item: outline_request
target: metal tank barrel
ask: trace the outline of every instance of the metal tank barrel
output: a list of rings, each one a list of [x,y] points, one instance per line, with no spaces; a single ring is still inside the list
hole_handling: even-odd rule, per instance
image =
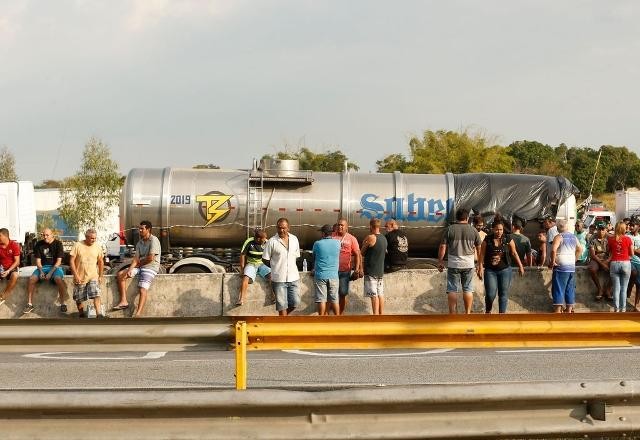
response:
[[[277,218],[285,217],[289,220],[291,232],[299,237],[302,247],[309,248],[319,237],[318,229],[324,224],[333,224],[342,216],[350,223],[350,231],[360,239],[367,233],[369,220],[374,217],[398,219],[405,229],[411,244],[412,251],[421,252],[432,250],[437,247],[442,229],[446,224],[453,207],[454,185],[453,175],[425,175],[393,173],[313,172],[292,170],[213,170],[166,168],[162,169],[132,169],[127,177],[121,203],[121,216],[129,242],[134,242],[139,221],[148,220],[153,224],[155,233],[161,240],[164,250],[173,247],[238,247],[254,227],[261,226],[271,235],[275,233]]]
[[[270,235],[275,234],[276,219],[284,217],[289,220],[291,232],[299,238],[303,248],[309,249],[320,236],[318,229],[324,224],[334,224],[341,216],[348,220],[351,232],[360,240],[367,234],[369,220],[374,217],[382,220],[397,219],[409,239],[411,255],[435,256],[443,229],[454,217],[455,208],[465,207],[490,219],[497,210],[509,218],[516,216],[526,221],[556,214],[559,205],[573,198],[577,190],[567,179],[560,177],[480,173],[476,174],[405,174],[399,173],[314,172],[297,169],[295,161],[278,161],[248,170],[183,169],[177,168],[151,169],[132,169],[127,177],[121,202],[121,218],[130,244],[136,240],[137,227],[142,219],[151,221],[165,251],[171,248],[187,247],[238,248],[255,227],[262,227]]]

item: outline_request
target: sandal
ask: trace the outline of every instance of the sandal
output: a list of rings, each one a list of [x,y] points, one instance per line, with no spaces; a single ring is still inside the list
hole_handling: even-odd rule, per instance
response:
[[[129,308],[129,304],[125,305],[117,305],[112,307],[112,311],[117,311],[124,310]]]

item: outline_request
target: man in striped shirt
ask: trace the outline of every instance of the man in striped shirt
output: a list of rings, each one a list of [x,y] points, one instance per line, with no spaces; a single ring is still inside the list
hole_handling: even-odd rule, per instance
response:
[[[235,305],[240,307],[244,303],[249,283],[253,283],[257,275],[269,281],[271,269],[263,263],[262,258],[264,250],[264,245],[267,240],[267,236],[265,232],[257,228],[253,236],[246,239],[241,249],[240,262],[240,270],[243,274],[239,298]]]

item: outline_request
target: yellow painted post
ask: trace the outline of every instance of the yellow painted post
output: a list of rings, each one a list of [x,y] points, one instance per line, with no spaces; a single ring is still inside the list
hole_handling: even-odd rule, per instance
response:
[[[236,345],[235,349],[236,357],[236,390],[246,390],[247,382],[247,323],[244,321],[237,321],[235,327],[235,339]]]

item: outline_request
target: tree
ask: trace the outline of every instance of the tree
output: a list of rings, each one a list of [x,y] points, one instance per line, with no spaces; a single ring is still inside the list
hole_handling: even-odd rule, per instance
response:
[[[409,160],[405,159],[402,155],[394,154],[377,161],[378,171],[393,171],[397,170],[409,173],[436,173],[440,174],[448,172],[459,173],[484,172],[512,172],[514,159],[508,155],[505,148],[494,144],[482,132],[465,129],[459,132],[441,130],[435,131],[428,130],[424,132],[421,138],[415,136],[409,140]],[[397,166],[402,169],[391,169]]]
[[[39,184],[33,186],[37,189],[53,189],[62,187],[63,183],[63,181],[56,180],[50,179],[45,179]]]
[[[585,197],[589,195],[593,180],[593,194],[600,194],[606,190],[607,175],[600,166],[596,174],[596,167],[598,151],[590,148],[574,148],[567,150],[567,158],[570,169],[570,178],[573,184],[579,189],[581,194]],[[602,159],[600,165],[602,167]]]
[[[323,153],[316,153],[305,147],[301,147],[299,150],[292,152],[287,149],[278,152],[273,155],[265,155],[262,159],[269,158],[274,159],[289,160],[294,159],[299,160],[300,168],[304,170],[336,172],[344,171],[344,164],[347,163],[347,168],[357,171],[359,170],[359,165],[349,161],[347,156],[340,150],[331,151],[327,150]]]
[[[85,145],[81,167],[75,175],[65,179],[60,194],[61,204],[59,210],[61,216],[71,228],[80,231],[90,227],[100,229],[101,224],[106,218],[108,211],[118,204],[122,185],[121,176],[118,172],[118,165],[111,157],[109,147],[100,140],[92,137]]]
[[[209,163],[210,164],[198,164],[193,166],[192,168],[195,169],[219,169],[221,168],[217,165]]]
[[[518,173],[531,174],[543,174],[541,170],[548,162],[557,161],[554,150],[551,146],[535,141],[530,141],[524,140],[511,143],[507,148],[507,154],[514,158],[514,171]]]
[[[17,181],[18,177],[15,168],[15,158],[12,152],[5,145],[0,151],[0,181]]]

